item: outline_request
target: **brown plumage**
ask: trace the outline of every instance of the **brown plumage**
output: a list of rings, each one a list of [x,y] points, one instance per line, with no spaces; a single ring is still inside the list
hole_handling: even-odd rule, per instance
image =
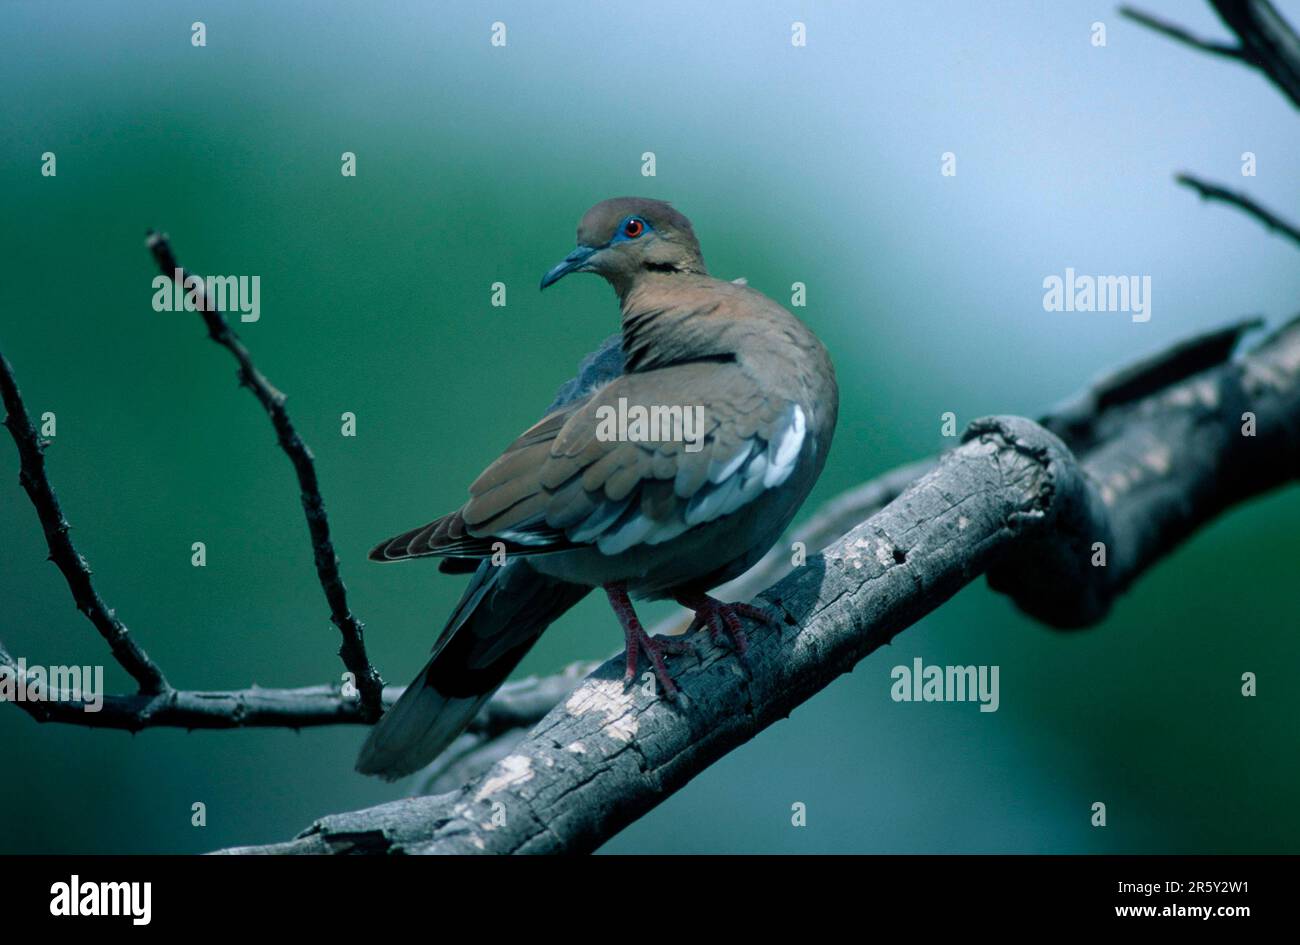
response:
[[[357,767],[369,773],[402,774],[426,762],[454,738],[550,621],[594,586],[604,587],[626,632],[629,678],[635,673],[638,654],[646,655],[668,695],[676,691],[663,659],[666,645],[645,635],[628,598],[672,597],[697,610],[697,623],[745,648],[738,615],[757,616],[751,608],[719,604],[705,592],[751,567],[784,531],[821,471],[836,423],[837,391],[830,359],[814,335],[788,311],[752,289],[708,276],[690,221],[664,202],[618,197],[593,206],[578,226],[579,247],[545,276],[543,288],[573,271],[596,271],[614,286],[621,304],[623,370],[598,376],[591,389],[570,397],[524,433],[470,485],[470,499],[460,509],[379,545],[370,556],[381,562],[433,555],[460,561],[462,571],[504,547],[509,557],[503,568],[482,564],[420,678],[371,734]],[[671,420],[657,429],[620,428],[611,420],[638,412]],[[447,712],[449,690],[463,691],[457,711]],[[524,614],[517,602],[540,599],[547,605]],[[460,685],[453,659],[465,676],[477,674],[473,685]]]

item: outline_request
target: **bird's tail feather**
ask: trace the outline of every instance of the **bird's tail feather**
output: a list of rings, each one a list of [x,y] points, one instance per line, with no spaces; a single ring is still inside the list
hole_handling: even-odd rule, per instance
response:
[[[357,771],[392,780],[411,773],[428,764],[466,729],[481,707],[519,663],[547,626],[580,600],[590,589],[545,577],[519,559],[497,567],[486,561],[480,566],[434,648],[433,656],[405,692],[371,731],[358,756]]]
[[[428,666],[372,730],[361,750],[356,766],[359,772],[394,780],[418,770],[430,762],[464,731],[491,693],[469,698],[448,697],[426,682]]]

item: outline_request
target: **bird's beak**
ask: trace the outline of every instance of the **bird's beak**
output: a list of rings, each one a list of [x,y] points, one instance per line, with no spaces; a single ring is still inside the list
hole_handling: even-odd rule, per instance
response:
[[[540,284],[540,289],[544,289],[558,281],[566,275],[576,271],[581,271],[589,259],[597,250],[588,246],[578,246],[561,262],[550,269],[543,277]]]

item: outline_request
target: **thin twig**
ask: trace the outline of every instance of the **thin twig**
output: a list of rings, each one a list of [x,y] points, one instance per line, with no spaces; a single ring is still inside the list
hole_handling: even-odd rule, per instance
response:
[[[148,728],[221,729],[263,727],[298,728],[348,722],[364,722],[358,699],[344,697],[336,684],[287,689],[265,689],[255,686],[245,690],[223,691],[194,691],[170,689],[154,694],[117,695],[88,692],[84,685],[81,692],[43,691],[39,697],[15,701],[18,706],[39,722],[52,722],[135,732]],[[21,675],[29,687],[33,676],[1,645],[0,666],[8,669],[15,683]],[[385,702],[390,705],[400,694],[400,688],[385,689]]]
[[[1203,199],[1220,201],[1237,207],[1264,224],[1269,230],[1282,234],[1300,246],[1300,227],[1283,219],[1242,193],[1231,191],[1219,185],[1204,181],[1188,173],[1181,173],[1175,176],[1177,183],[1194,189]]]
[[[77,551],[69,535],[70,527],[45,473],[44,452],[47,442],[39,437],[22,400],[11,366],[0,354],[0,391],[7,414],[4,423],[12,435],[20,457],[20,481],[36,509],[50,552],[50,558],[64,575],[78,610],[86,616],[109,645],[116,661],[139,683],[140,692],[149,695],[165,694],[170,688],[162,672],[130,634],[113,609],[109,608],[94,588],[88,563]]]
[[[171,689],[154,694],[102,694],[83,686],[81,694],[43,689],[40,697],[14,701],[36,721],[135,732],[153,728],[179,728],[189,730],[223,730],[249,728],[279,728],[300,729],[343,724],[369,724],[356,695],[347,696],[337,683],[293,688],[263,688],[255,684],[246,689],[209,691]],[[551,676],[532,676],[506,683],[496,692],[467,729],[465,737],[475,742],[490,742],[512,732],[520,735],[538,721],[599,663],[582,660]],[[0,669],[7,670],[14,687],[21,675],[30,693],[34,676],[0,643]],[[387,708],[400,698],[403,686],[385,686],[382,697]]]
[[[331,619],[343,636],[339,653],[345,666],[355,679],[365,717],[372,722],[382,711],[383,680],[368,660],[363,639],[363,625],[350,611],[333,544],[311,452],[294,427],[284,406],[285,398],[254,365],[249,352],[232,329],[223,314],[208,304],[201,279],[179,266],[165,235],[150,231],[146,243],[163,275],[179,282],[180,286],[195,293],[200,302],[199,309],[212,340],[228,350],[239,364],[239,383],[250,390],[270,417],[280,445],[293,464],[300,485],[301,500],[311,537],[317,574],[331,612]]]
[[[1118,11],[1121,15],[1179,42],[1204,52],[1240,61],[1245,61],[1242,50],[1239,46],[1207,40],[1196,36],[1182,27],[1131,7],[1121,6]]]

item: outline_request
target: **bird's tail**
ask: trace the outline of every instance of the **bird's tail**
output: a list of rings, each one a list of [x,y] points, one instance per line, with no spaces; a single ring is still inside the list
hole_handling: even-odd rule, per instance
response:
[[[395,704],[372,729],[359,754],[356,770],[392,780],[414,772],[429,763],[465,730],[479,710],[531,648],[545,628],[575,604],[591,589],[542,576],[517,558],[497,567],[487,560],[480,563],[474,577],[440,637],[428,663]]]

